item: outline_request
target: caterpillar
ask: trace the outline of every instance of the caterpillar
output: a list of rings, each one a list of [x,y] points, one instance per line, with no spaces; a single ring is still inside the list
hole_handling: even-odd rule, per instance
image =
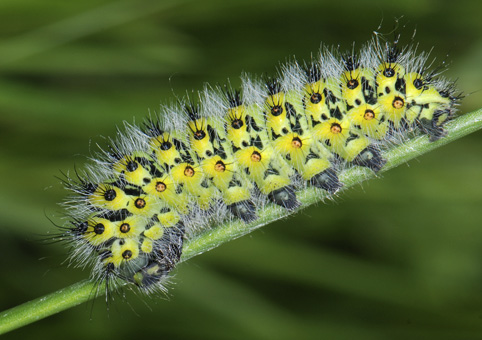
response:
[[[334,48],[322,48],[317,57],[308,62],[300,63],[294,60],[283,64],[275,77],[257,78],[244,74],[238,90],[229,85],[206,86],[194,96],[179,99],[176,104],[164,105],[155,117],[149,117],[139,126],[125,123],[125,131],[119,131],[117,137],[73,178],[69,176],[63,181],[72,194],[65,202],[68,219],[59,237],[72,245],[71,259],[80,265],[92,265],[92,278],[100,282],[133,284],[145,292],[164,291],[166,278],[181,258],[184,240],[214,224],[227,220],[239,220],[246,224],[255,223],[260,210],[272,204],[292,213],[303,207],[296,195],[301,188],[313,187],[331,198],[344,186],[338,175],[343,169],[358,166],[377,172],[385,166],[384,151],[418,134],[425,134],[432,142],[445,136],[444,124],[453,117],[461,98],[456,92],[455,84],[441,76],[444,67],[432,68],[428,53],[417,53],[416,46],[400,47],[397,39],[392,43],[382,42],[377,35],[358,52],[352,51],[342,52]]]

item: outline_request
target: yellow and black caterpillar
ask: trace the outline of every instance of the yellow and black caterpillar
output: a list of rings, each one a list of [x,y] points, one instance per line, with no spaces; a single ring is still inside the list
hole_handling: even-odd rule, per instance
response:
[[[185,236],[227,219],[239,219],[249,224],[257,219],[257,212],[269,203],[291,211],[301,207],[296,191],[307,186],[313,186],[333,195],[343,186],[337,175],[344,167],[365,166],[377,172],[384,166],[383,152],[392,145],[401,143],[415,133],[427,134],[432,142],[445,135],[443,126],[454,114],[460,98],[455,92],[455,84],[440,77],[441,69],[429,69],[428,53],[416,54],[415,47],[399,48],[398,43],[382,43],[376,38],[363,47],[360,53],[322,49],[317,59],[305,64],[291,62],[283,64],[277,77],[262,80],[243,75],[240,90],[228,86],[206,87],[195,101],[191,98],[176,105],[162,107],[158,117],[149,119],[140,127],[126,124],[126,128],[99,157],[74,179],[66,178],[67,187],[75,193],[66,204],[70,218],[62,237],[74,242],[72,258],[82,264],[93,263],[93,277],[98,280],[131,282],[146,291],[163,289],[162,282],[180,259]]]

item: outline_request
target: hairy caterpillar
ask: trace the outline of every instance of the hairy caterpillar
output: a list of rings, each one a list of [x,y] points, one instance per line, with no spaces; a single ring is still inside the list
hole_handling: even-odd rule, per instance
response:
[[[300,188],[312,186],[332,196],[343,186],[337,175],[341,169],[354,166],[364,166],[376,172],[384,166],[383,152],[392,145],[401,143],[415,133],[427,134],[432,142],[444,136],[443,124],[453,116],[460,97],[456,95],[454,84],[441,78],[439,69],[430,70],[427,53],[416,54],[416,47],[400,48],[397,42],[390,44],[375,39],[366,44],[360,53],[323,49],[317,58],[306,64],[294,62],[284,64],[276,77],[262,80],[244,76],[240,91],[227,86],[207,87],[195,98],[187,98],[177,105],[163,106],[157,118],[150,118],[140,127],[126,124],[126,128],[97,159],[74,179],[67,178],[66,184],[75,194],[66,204],[71,219],[61,237],[74,242],[72,258],[82,264],[93,264],[93,277],[100,281],[133,283],[148,292],[163,289],[162,282],[180,259],[184,237],[227,219],[238,219],[250,224],[257,219],[257,211],[270,203],[292,212],[301,206],[296,195]]]

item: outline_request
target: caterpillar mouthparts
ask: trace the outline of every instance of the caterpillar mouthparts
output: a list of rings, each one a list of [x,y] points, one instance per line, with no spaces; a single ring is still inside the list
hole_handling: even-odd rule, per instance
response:
[[[211,87],[206,85],[195,100],[187,98],[175,105],[163,106],[157,117],[147,119],[140,127],[125,123],[125,129],[75,178],[66,177],[66,187],[74,194],[64,203],[70,218],[59,237],[73,245],[72,260],[81,265],[93,264],[92,277],[98,281],[133,283],[145,292],[164,290],[165,279],[180,259],[185,238],[228,219],[236,219],[248,224],[257,220],[259,211],[270,205],[276,205],[290,212],[303,207],[297,197],[297,191],[308,186],[314,187],[330,197],[344,185],[337,176],[341,170],[356,166],[366,167],[376,172],[385,166],[384,151],[420,133],[434,141],[445,136],[444,124],[453,117],[462,95],[457,95],[454,83],[441,78],[441,68],[431,69],[427,53],[417,54],[414,46],[400,48],[397,43],[381,43],[379,37],[370,41],[358,53],[322,48],[318,58],[302,65],[294,61],[282,65],[277,77],[262,80],[244,74],[239,91],[228,85]]]

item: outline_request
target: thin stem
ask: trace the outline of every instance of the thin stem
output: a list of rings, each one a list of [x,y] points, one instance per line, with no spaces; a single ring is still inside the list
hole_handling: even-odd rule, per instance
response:
[[[104,286],[96,284],[89,280],[84,280],[54,292],[45,296],[25,303],[10,309],[0,314],[0,335],[26,325],[80,304],[101,295],[105,292]]]
[[[0,334],[2,334],[80,304],[105,293],[105,288],[89,280],[85,280],[60,290],[10,309],[0,314]],[[407,162],[414,158],[476,131],[482,128],[482,108],[471,113],[465,114],[447,124],[446,128],[448,132],[447,136],[435,142],[429,142],[428,136],[420,136],[406,142],[401,145],[390,150],[383,155],[388,162],[380,172],[384,172],[399,165]],[[231,221],[214,227],[188,240],[183,248],[183,255],[181,261],[185,261],[190,258],[214,248],[226,242],[239,237],[276,220],[289,215],[289,213],[273,206],[268,206],[259,213],[259,219],[247,226],[239,221]],[[344,184],[345,189],[377,176],[371,171],[364,168],[354,167],[341,173],[340,177]],[[322,201],[324,197],[316,189],[308,188],[296,193],[304,207]]]

